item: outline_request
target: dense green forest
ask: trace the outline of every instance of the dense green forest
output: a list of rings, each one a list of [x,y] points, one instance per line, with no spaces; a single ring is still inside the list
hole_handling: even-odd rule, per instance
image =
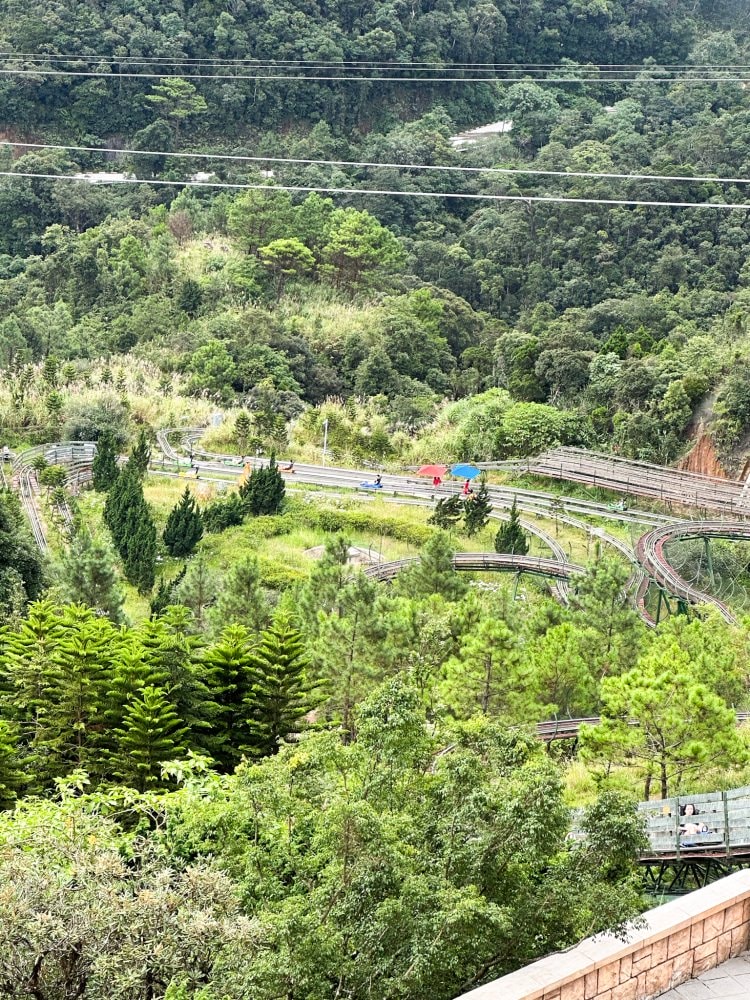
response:
[[[436,503],[308,488],[285,462],[329,462],[393,471],[430,462],[520,459],[563,443],[664,463],[679,461],[700,438],[714,467],[744,474],[750,430],[750,90],[750,14],[741,0],[439,0],[189,3],[0,0],[0,444],[15,453],[50,442],[96,441],[90,488],[78,491],[53,447],[23,467],[0,458],[0,991],[10,998],[117,1000],[446,1000],[601,929],[621,929],[647,906],[636,861],[645,842],[636,802],[748,783],[750,743],[735,714],[750,707],[746,548],[716,545],[710,583],[729,579],[739,624],[703,608],[646,628],[629,595],[634,570],[624,554],[665,509],[566,516],[571,493],[550,493],[546,510],[493,509],[489,487],[530,485],[494,474]],[[457,551],[549,557],[550,548],[584,568],[571,587],[454,570]],[[542,744],[534,726],[547,718],[600,716],[574,743]],[[221,453],[237,474],[198,476],[193,448]],[[413,560],[388,586],[361,571],[379,560]],[[678,555],[695,578],[706,573],[698,544]],[[461,145],[460,132],[501,121],[504,130]],[[31,508],[47,527],[41,548],[25,524]],[[157,433],[169,428],[183,462],[170,460]]]

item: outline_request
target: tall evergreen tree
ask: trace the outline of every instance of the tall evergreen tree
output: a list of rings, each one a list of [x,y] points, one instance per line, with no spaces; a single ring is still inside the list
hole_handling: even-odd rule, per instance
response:
[[[24,784],[24,775],[20,766],[19,749],[18,744],[19,736],[17,727],[6,720],[0,719],[0,810],[11,808]]]
[[[156,528],[148,505],[143,501],[127,519],[128,533],[124,557],[124,568],[126,577],[138,590],[140,594],[149,594],[154,587],[157,547],[157,539]]]
[[[432,594],[439,594],[449,600],[458,600],[466,591],[467,585],[453,566],[454,548],[448,535],[444,532],[436,532],[432,538],[424,545],[420,553],[419,562],[402,572],[398,578],[397,585],[399,591],[409,596],[428,596]]]
[[[103,541],[95,538],[84,528],[75,534],[70,545],[61,558],[58,574],[59,582],[57,588],[65,602],[85,604],[119,624],[123,619],[123,597],[111,547]]]
[[[220,707],[220,716],[214,727],[219,733],[220,743],[213,754],[224,770],[231,771],[242,758],[242,749],[250,743],[251,735],[247,723],[247,711],[245,700],[250,694],[253,676],[249,667],[252,661],[253,641],[251,633],[245,626],[234,624],[224,629],[218,641],[205,650],[201,661],[214,699]]]
[[[279,742],[300,731],[302,718],[319,703],[308,675],[308,665],[303,638],[287,612],[279,612],[272,624],[261,636],[260,644],[250,657],[249,665],[252,675],[252,684],[244,702],[249,715],[246,722],[249,732],[248,750],[255,756],[264,756],[276,753],[279,748]]]
[[[116,730],[117,749],[113,761],[113,771],[117,777],[141,791],[159,783],[161,766],[165,762],[182,756],[186,750],[184,745],[188,730],[181,722],[177,713],[163,690],[152,685],[147,685],[128,704],[122,726]]]
[[[171,511],[168,517],[163,534],[163,540],[168,552],[174,557],[181,558],[191,554],[203,534],[203,521],[195,500],[187,485],[180,500]]]
[[[493,508],[490,498],[486,478],[482,476],[478,489],[466,498],[464,506],[464,522],[466,533],[469,537],[474,536],[488,524]]]
[[[253,469],[247,480],[240,488],[239,492],[248,513],[254,516],[277,514],[281,509],[285,495],[285,484],[277,465],[274,454],[272,455],[268,467],[264,468]]]
[[[499,553],[509,553],[515,555],[526,555],[529,550],[528,538],[521,525],[516,503],[514,498],[510,513],[509,520],[501,525],[495,537],[495,550]]]
[[[216,603],[210,611],[209,618],[214,627],[220,628],[230,624],[243,624],[252,631],[259,631],[268,624],[270,613],[269,601],[261,584],[260,572],[257,559],[252,556],[246,556],[235,563],[223,579]]]
[[[136,445],[132,449],[129,461],[137,472],[140,478],[144,477],[147,471],[151,456],[151,452],[146,435],[145,430],[141,429]]]
[[[156,593],[150,603],[150,612],[152,617],[157,617],[165,611],[168,606],[174,602],[175,593],[185,576],[187,571],[187,565],[183,565],[182,569],[178,572],[176,576],[169,580],[162,576]]]
[[[115,546],[120,554],[124,559],[125,544],[128,537],[128,517],[143,500],[142,483],[135,467],[129,460],[108,493],[104,509],[104,521],[112,536]]]
[[[107,492],[113,485],[119,474],[118,453],[115,440],[111,432],[105,431],[100,437],[97,443],[97,447],[92,466],[92,483],[95,490],[103,492]]]

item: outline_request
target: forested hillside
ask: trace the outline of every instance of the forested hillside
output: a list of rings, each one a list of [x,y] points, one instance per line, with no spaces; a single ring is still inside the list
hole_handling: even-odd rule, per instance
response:
[[[596,482],[540,483],[521,460],[563,444],[666,464],[684,460],[696,441],[702,470],[746,475],[750,435],[750,13],[746,0],[257,0],[230,3],[0,0],[0,993],[14,1000],[447,1000],[593,933],[622,928],[644,910],[642,799],[671,817],[678,862],[686,826],[675,822],[686,797],[750,782],[747,524],[706,536],[704,498],[692,478],[678,509],[657,489],[618,497]],[[672,574],[667,582],[646,570],[645,538]],[[628,477],[666,475],[628,464]]]

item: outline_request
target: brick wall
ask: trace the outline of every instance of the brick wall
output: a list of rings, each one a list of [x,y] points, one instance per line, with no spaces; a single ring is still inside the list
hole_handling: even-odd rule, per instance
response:
[[[459,1000],[650,1000],[750,948],[750,870],[743,870],[646,913],[644,926],[630,932],[625,941],[607,935],[585,940],[569,952],[545,958],[521,970],[463,995]]]

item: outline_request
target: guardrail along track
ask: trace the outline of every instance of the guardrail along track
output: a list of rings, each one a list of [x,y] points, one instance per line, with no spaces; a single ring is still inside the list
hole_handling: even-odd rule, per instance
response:
[[[744,481],[735,480],[683,471],[650,463],[564,446],[525,461],[485,464],[485,468],[520,471],[540,476],[584,484],[634,496],[651,498],[667,503],[703,510],[714,510],[733,517],[750,516],[750,495]]]
[[[575,564],[550,559],[499,553],[478,552],[480,553],[456,553],[452,560],[454,568],[459,571],[482,572],[521,572],[550,578],[567,580],[584,573],[584,568]],[[404,569],[419,563],[419,556],[379,564],[364,570],[365,575],[381,582],[392,580]]]
[[[734,521],[703,521],[678,523],[654,529],[640,538],[636,545],[636,555],[645,572],[665,590],[690,604],[709,604],[717,608],[727,622],[735,622],[736,618],[724,602],[694,586],[683,578],[669,563],[665,550],[667,544],[678,540],[694,538],[723,538],[750,541],[750,522]],[[645,589],[638,594],[641,600],[645,600]]]

